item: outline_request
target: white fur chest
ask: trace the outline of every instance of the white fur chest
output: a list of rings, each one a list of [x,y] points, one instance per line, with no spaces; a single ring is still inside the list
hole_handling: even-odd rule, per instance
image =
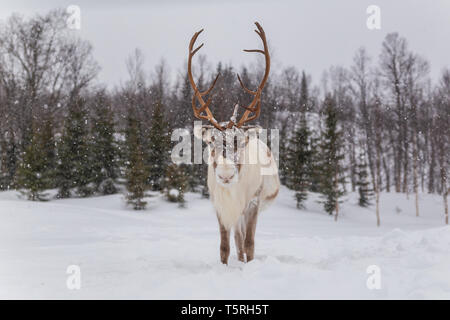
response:
[[[211,196],[212,201],[215,208],[218,216],[221,222],[227,230],[229,230],[238,223],[240,217],[243,213],[246,205],[246,197],[243,197],[241,188],[237,187],[226,188],[214,183],[215,184],[214,188],[210,188]]]

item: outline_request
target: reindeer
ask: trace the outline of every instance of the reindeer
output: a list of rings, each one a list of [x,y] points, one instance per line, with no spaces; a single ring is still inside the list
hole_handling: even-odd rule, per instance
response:
[[[193,49],[196,41],[203,29],[194,34],[189,45],[188,68],[188,76],[194,92],[192,103],[195,118],[209,121],[212,125],[204,125],[193,133],[208,144],[208,173],[207,182],[211,200],[216,211],[220,230],[220,255],[222,264],[228,264],[230,249],[230,233],[233,228],[238,260],[244,262],[254,260],[254,240],[258,213],[273,201],[278,194],[280,186],[277,165],[269,147],[262,141],[258,135],[261,131],[261,127],[244,125],[248,122],[258,118],[260,113],[261,103],[261,94],[268,77],[270,69],[270,58],[265,33],[259,22],[254,22],[257,28],[256,32],[262,40],[264,49],[244,50],[246,52],[256,52],[265,55],[265,71],[262,81],[255,91],[248,89],[237,74],[237,77],[242,88],[249,94],[253,96],[252,102],[247,106],[242,106],[245,110],[240,120],[236,121],[239,105],[236,104],[230,121],[219,123],[214,117],[209,107],[212,101],[211,93],[220,75],[218,74],[207,91],[200,91],[195,83],[192,73],[192,59],[195,54],[203,45]],[[201,106],[197,108],[197,101]],[[208,96],[207,102],[203,99]]]

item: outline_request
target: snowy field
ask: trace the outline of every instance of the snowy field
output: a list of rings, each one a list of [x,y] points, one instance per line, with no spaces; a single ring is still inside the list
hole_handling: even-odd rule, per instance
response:
[[[216,218],[209,201],[196,194],[188,194],[187,208],[183,209],[160,199],[154,199],[146,212],[136,212],[126,208],[121,195],[82,199],[57,200],[45,203],[37,203],[18,199],[16,192],[0,192],[0,298],[113,299],[257,299],[396,299],[450,299],[450,227],[444,225],[441,197],[427,194],[421,195],[421,217],[415,217],[413,196],[408,201],[405,195],[382,194],[381,207],[382,227],[376,228],[374,209],[362,209],[356,206],[356,194],[350,194],[343,205],[342,214],[338,222],[323,213],[313,194],[308,201],[306,210],[295,210],[292,192],[283,189],[275,204],[260,215],[256,235],[256,259],[246,265],[237,261],[233,242],[229,266],[222,265],[219,260],[219,236]],[[78,265],[81,269],[81,290],[69,290],[66,285],[68,265]],[[369,275],[366,271],[369,265],[377,265],[381,272],[381,289],[369,290],[366,284]]]

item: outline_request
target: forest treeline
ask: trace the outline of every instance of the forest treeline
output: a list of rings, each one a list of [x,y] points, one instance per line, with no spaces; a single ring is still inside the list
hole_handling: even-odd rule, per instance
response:
[[[194,118],[192,110],[192,90],[185,65],[175,78],[169,74],[167,65],[162,61],[149,73],[144,66],[144,54],[138,49],[133,50],[125,62],[128,74],[126,81],[113,89],[107,89],[95,81],[100,69],[93,57],[91,44],[75,35],[73,31],[66,28],[64,12],[58,10],[28,18],[14,15],[1,23],[0,40],[0,190],[19,189],[31,200],[49,200],[48,190],[56,188],[58,198],[124,192],[129,203],[136,209],[143,209],[148,192],[164,192],[168,200],[184,204],[184,191],[199,192],[206,196],[206,165],[189,164],[175,165],[170,161],[170,153],[174,142],[170,141],[171,132],[178,128],[192,129]],[[450,69],[443,69],[439,80],[430,81],[428,60],[410,50],[406,39],[394,32],[386,35],[380,52],[370,55],[363,47],[356,51],[351,67],[334,66],[324,71],[323,76],[314,82],[306,72],[290,67],[272,71],[262,95],[262,110],[258,123],[265,128],[278,129],[280,138],[279,170],[282,183],[294,191],[296,204],[300,209],[309,192],[321,192],[325,211],[338,217],[340,199],[348,191],[358,191],[360,206],[375,205],[379,224],[380,191],[404,193],[416,199],[416,215],[419,215],[419,193],[438,193],[443,197],[443,213],[448,224],[448,178],[450,131]],[[258,84],[265,67],[259,64],[236,67],[222,63],[212,66],[203,55],[193,65],[198,87],[207,88],[217,73],[222,74],[215,87],[212,108],[217,119],[229,119],[235,103],[247,104],[250,98],[240,87],[235,74],[240,73],[242,81],[250,88]]]

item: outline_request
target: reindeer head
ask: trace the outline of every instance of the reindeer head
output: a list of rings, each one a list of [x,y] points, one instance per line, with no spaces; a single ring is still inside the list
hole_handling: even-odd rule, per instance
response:
[[[243,166],[250,163],[249,158],[251,153],[256,154],[257,150],[257,145],[253,143],[258,136],[261,127],[257,126],[247,126],[239,128],[235,127],[221,131],[211,125],[205,125],[195,128],[194,133],[195,137],[204,141],[208,146],[208,164],[212,167],[216,180],[221,186],[228,187],[239,181],[240,174]]]
[[[219,73],[207,91],[199,91],[192,75],[192,59],[195,54],[203,45],[203,43],[195,49],[193,49],[196,40],[203,29],[195,33],[191,40],[189,45],[188,68],[188,74],[191,85],[194,91],[192,102],[192,106],[195,118],[207,120],[212,124],[207,126],[202,126],[202,132],[195,133],[197,137],[201,138],[208,144],[210,151],[209,164],[213,166],[217,181],[224,186],[229,186],[238,181],[243,161],[243,152],[246,148],[252,133],[259,129],[253,126],[244,126],[244,124],[259,117],[261,104],[261,94],[268,77],[270,69],[270,58],[265,33],[263,29],[258,22],[254,22],[258,30],[255,31],[261,39],[263,43],[264,50],[255,49],[251,50],[243,50],[246,52],[256,52],[265,55],[266,67],[265,72],[262,80],[255,92],[247,88],[242,81],[239,75],[237,75],[240,84],[243,89],[254,97],[251,103],[247,106],[240,106],[246,110],[238,122],[237,117],[239,105],[236,104],[234,111],[229,121],[219,123],[214,117],[209,107],[212,101],[212,94],[210,95],[220,75]],[[204,96],[208,96],[207,102],[203,99]],[[197,100],[201,107],[197,108]]]

